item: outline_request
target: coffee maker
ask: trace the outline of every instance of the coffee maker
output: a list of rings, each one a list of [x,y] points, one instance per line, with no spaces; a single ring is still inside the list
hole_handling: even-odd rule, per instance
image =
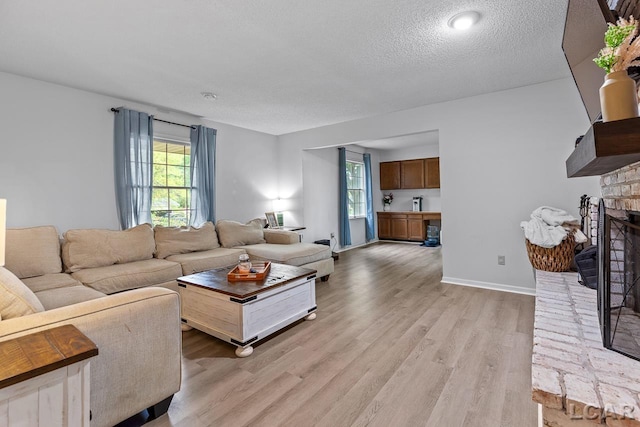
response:
[[[423,211],[422,210],[422,201],[423,197],[421,196],[416,196],[418,197],[413,197],[413,200],[412,211],[417,212]]]

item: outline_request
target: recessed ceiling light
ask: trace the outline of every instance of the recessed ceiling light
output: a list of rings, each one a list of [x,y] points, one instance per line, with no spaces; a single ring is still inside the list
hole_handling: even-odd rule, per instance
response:
[[[217,95],[211,92],[202,92],[201,94],[205,99],[210,100],[215,100],[217,99]]]
[[[449,19],[448,24],[451,28],[458,30],[465,30],[469,28],[475,24],[480,18],[480,14],[475,11],[466,11],[458,14]]]

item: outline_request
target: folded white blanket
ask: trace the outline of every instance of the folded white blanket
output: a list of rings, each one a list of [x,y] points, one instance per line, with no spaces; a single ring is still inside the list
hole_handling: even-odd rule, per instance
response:
[[[559,226],[565,223],[578,225],[580,221],[565,211],[561,209],[545,206],[538,208],[531,213],[531,218],[537,218],[543,220],[547,225],[554,226]]]
[[[527,239],[532,243],[545,248],[551,248],[560,244],[567,236],[568,228],[574,230],[576,243],[583,243],[588,239],[579,229],[579,220],[569,214],[563,210],[551,207],[544,206],[538,208],[532,212],[530,221],[523,221],[520,225],[523,230]]]

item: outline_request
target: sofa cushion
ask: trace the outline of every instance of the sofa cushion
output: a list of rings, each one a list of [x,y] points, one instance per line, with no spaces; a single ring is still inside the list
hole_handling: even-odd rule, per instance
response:
[[[33,277],[49,273],[60,273],[62,270],[62,264],[60,256],[60,242],[57,230],[52,226],[39,226],[40,227],[6,229],[6,252],[5,267],[12,272],[19,278],[24,278]]]
[[[162,259],[166,258],[171,255],[182,254],[199,251],[204,251],[220,247],[214,224],[211,222],[205,222],[201,227],[197,228],[188,226],[184,227],[168,227],[158,226],[154,227],[156,249],[155,256]]]
[[[75,280],[71,275],[64,273],[58,273],[54,274],[47,274],[35,277],[23,279],[22,281],[26,285],[35,293],[46,290],[72,286],[82,285],[79,281]]]
[[[10,271],[4,267],[0,267],[0,316],[5,320],[44,311],[44,307],[33,292],[15,275]]]
[[[324,259],[331,258],[331,251],[329,246],[310,243],[282,244],[272,244],[267,243],[256,245],[248,245],[240,247],[250,255],[252,260],[268,261],[296,266],[302,266],[306,264]]]
[[[75,272],[84,268],[104,267],[115,264],[121,264],[151,259],[155,250],[154,232],[150,224],[142,224],[127,230],[120,231],[97,229],[84,229],[70,230],[64,233],[64,242],[62,248],[62,257],[68,272]]]
[[[297,232],[291,231],[272,229],[264,229],[264,236],[267,243],[280,244],[291,244],[300,242],[300,236]]]
[[[154,285],[176,279],[182,275],[181,265],[177,263],[159,259],[150,259],[148,260],[138,261],[125,264],[117,264],[108,266],[82,270],[72,273],[73,278],[77,279],[85,285],[106,294],[110,294],[122,291]]]
[[[85,286],[77,282],[77,285],[68,287],[44,290],[35,294],[46,310],[49,310],[82,302],[103,297],[105,297],[105,294]]]
[[[242,224],[236,221],[224,220],[220,220],[216,223],[216,227],[221,245],[226,248],[230,248],[243,245],[250,245],[254,244],[265,243],[263,229],[257,222],[251,222],[247,224]]]
[[[218,248],[213,250],[168,256],[167,260],[180,263],[182,267],[182,274],[187,275],[192,274],[213,269],[237,264],[239,255],[246,253],[243,249],[236,249]]]

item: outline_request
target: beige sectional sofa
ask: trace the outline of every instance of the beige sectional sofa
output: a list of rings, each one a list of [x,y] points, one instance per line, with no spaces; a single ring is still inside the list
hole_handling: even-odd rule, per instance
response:
[[[184,275],[235,264],[240,254],[248,253],[252,259],[272,261],[316,269],[319,277],[326,279],[333,270],[333,260],[328,246],[299,243],[297,233],[263,229],[260,220],[242,224],[232,221],[219,221],[217,228],[209,222],[198,228],[187,227],[175,228],[155,227],[145,224],[123,231],[82,229],[65,231],[61,244],[56,227],[48,226],[6,230],[6,268],[0,267],[0,342],[63,324],[73,324],[98,345],[99,354],[91,364],[91,396],[92,426],[111,426],[147,408],[153,415],[160,415],[166,411],[173,395],[180,388],[181,372],[180,305],[176,279]]]
[[[174,393],[180,389],[181,375],[181,337],[179,317],[180,307],[177,292],[155,287],[108,295],[84,285],[70,274],[63,272],[58,233],[54,227],[35,227],[30,229],[7,230],[6,267],[0,267],[0,342],[65,324],[73,324],[97,345],[100,354],[91,361],[91,385],[90,406],[93,426],[112,426],[147,408],[155,417],[166,411]]]
[[[328,246],[300,243],[296,232],[264,229],[260,219],[246,224],[222,220],[215,225],[209,222],[198,228],[187,227],[175,228],[155,227],[145,224],[123,231],[87,229],[65,231],[61,244],[57,230],[52,226],[6,230],[6,268],[0,267],[0,341],[6,340],[63,324],[73,324],[98,345],[99,354],[91,364],[91,398],[92,426],[111,426],[147,408],[157,416],[167,410],[173,394],[180,389],[181,361],[180,305],[176,279],[183,275],[235,264],[240,254],[248,253],[251,259],[270,261],[316,269],[318,277],[326,280],[333,271],[333,260]]]
[[[105,294],[109,294],[143,287],[156,286],[177,290],[177,277],[235,264],[240,254],[248,253],[251,259],[269,261],[315,269],[318,277],[326,280],[333,271],[333,260],[328,246],[299,242],[297,233],[288,231],[264,229],[259,219],[245,224],[233,221],[221,220],[215,225],[209,221],[200,227],[155,227],[145,224],[123,231],[87,229],[71,230],[64,233],[62,247],[62,259],[65,270],[72,278],[87,287]]]

